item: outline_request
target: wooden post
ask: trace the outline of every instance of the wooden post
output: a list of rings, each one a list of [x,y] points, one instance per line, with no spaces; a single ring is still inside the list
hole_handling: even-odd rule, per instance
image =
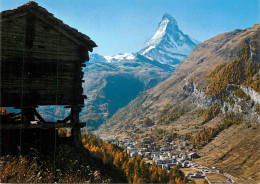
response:
[[[35,119],[34,114],[34,110],[36,110],[32,107],[23,107],[22,110],[22,114],[21,112],[23,124],[30,124],[30,121],[34,121]]]
[[[81,131],[80,132],[79,117],[79,113],[81,110],[81,108],[77,105],[73,105],[71,108],[71,120],[72,126],[71,135],[75,143],[76,147],[78,147],[82,146]]]
[[[2,155],[2,149],[3,151],[2,146],[2,136],[1,123],[0,125],[0,158]]]
[[[34,111],[33,109],[34,113],[34,114],[42,123],[46,123],[46,122],[36,110],[34,107]]]

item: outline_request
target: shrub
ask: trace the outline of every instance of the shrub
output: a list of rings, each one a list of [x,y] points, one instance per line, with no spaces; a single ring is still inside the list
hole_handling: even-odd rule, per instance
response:
[[[244,92],[244,91],[239,88],[240,89],[235,90],[234,92],[237,97],[242,98],[246,98],[247,96]]]
[[[256,112],[260,112],[260,105],[258,104],[255,105]]]
[[[58,133],[60,137],[70,137],[71,135],[71,131],[65,128],[58,128]]]
[[[213,106],[209,108],[205,110],[204,110],[203,114],[203,118],[204,118],[203,124],[209,121],[217,116],[220,111],[220,105],[217,103],[216,103],[212,105]]]
[[[227,101],[232,104],[236,103],[235,102],[235,101],[232,97],[228,97]]]
[[[158,121],[158,124],[168,124],[173,121],[179,118],[184,115],[190,111],[190,108],[181,108],[178,106],[174,106],[173,109],[169,110],[167,110],[167,113],[162,112],[161,117]]]
[[[152,120],[148,117],[144,119],[143,123],[146,125],[150,125],[152,122]]]
[[[166,104],[168,105],[164,106],[163,111],[162,109],[162,114],[166,114],[172,107],[170,104]]]

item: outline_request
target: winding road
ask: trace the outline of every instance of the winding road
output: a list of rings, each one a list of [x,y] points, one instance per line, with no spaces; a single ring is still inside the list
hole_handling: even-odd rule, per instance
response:
[[[209,168],[199,164],[192,162],[190,162],[191,167],[189,168],[194,169],[200,171],[205,177],[205,178],[209,184],[211,184],[211,183],[207,176],[207,173],[210,173],[219,174],[224,176],[228,179],[224,182],[227,183],[236,183],[238,182],[234,181],[234,177],[232,175],[225,173],[221,173],[217,170],[209,169]]]

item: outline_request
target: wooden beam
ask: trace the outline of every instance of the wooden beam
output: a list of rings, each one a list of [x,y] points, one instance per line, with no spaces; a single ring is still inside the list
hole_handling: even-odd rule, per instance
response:
[[[42,123],[46,123],[46,122],[36,110],[35,108],[34,110],[34,114]]]
[[[0,124],[0,129],[38,129],[36,128],[40,129],[57,128],[68,128],[75,127],[75,125],[73,125],[70,123],[59,123],[53,122],[49,122],[45,124],[35,124],[37,125],[28,124],[30,125],[26,124]],[[77,125],[80,128],[84,127],[85,125],[86,127],[86,123],[84,123],[82,122]]]
[[[67,105],[69,106],[64,106],[64,108],[72,108],[74,106],[71,105]],[[80,104],[78,105],[76,105],[80,108],[84,107],[84,105]],[[81,96],[85,96],[87,95],[83,95]]]
[[[76,44],[82,46],[86,46],[86,43],[81,40],[80,40],[77,38],[76,38],[66,31],[67,30],[61,29],[59,28],[59,24],[54,24],[46,19],[46,18],[34,11],[29,10],[30,12],[31,13],[41,21],[46,24],[50,26],[57,31],[60,32],[60,33],[68,38]]]
[[[62,120],[57,120],[57,123],[64,123],[68,122],[71,118],[71,115],[69,115],[69,116]]]
[[[82,140],[81,133],[79,125],[79,114],[81,110],[81,107],[78,105],[72,105],[71,108],[71,123],[73,126],[71,130],[71,136],[73,137],[76,147],[78,147],[82,146]]]
[[[5,22],[6,21],[12,21],[18,18],[26,15],[26,13],[21,13],[19,14],[11,15],[11,16],[3,18],[0,19],[0,22],[1,24]]]

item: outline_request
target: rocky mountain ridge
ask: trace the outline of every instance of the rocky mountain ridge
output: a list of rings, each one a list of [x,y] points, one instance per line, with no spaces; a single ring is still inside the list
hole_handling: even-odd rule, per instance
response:
[[[171,65],[175,65],[180,63],[192,50],[199,42],[193,39],[189,36],[183,33],[179,28],[177,22],[170,14],[166,13],[162,16],[162,20],[159,24],[158,28],[155,34],[147,41],[146,42],[143,47],[139,53],[142,55],[146,56],[148,58],[158,60],[159,62]]]

